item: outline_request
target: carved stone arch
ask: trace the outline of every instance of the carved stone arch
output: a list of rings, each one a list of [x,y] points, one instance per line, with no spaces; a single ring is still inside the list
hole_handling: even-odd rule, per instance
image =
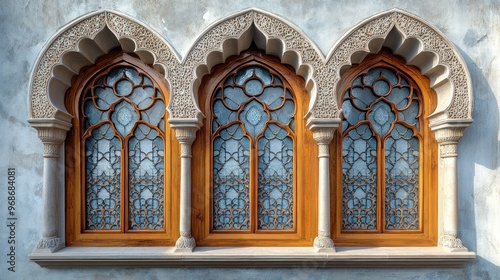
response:
[[[205,30],[195,42],[183,61],[184,73],[191,72],[189,77],[184,80],[181,91],[190,93],[197,106],[197,119],[201,116],[198,107],[197,92],[203,76],[209,73],[212,67],[225,61],[227,57],[238,54],[242,51],[248,49],[253,41],[259,49],[265,50],[269,54],[279,57],[282,62],[293,66],[297,74],[303,77],[306,83],[306,88],[310,95],[310,107],[314,103],[318,89],[318,83],[323,84],[314,76],[317,71],[324,66],[324,55],[306,35],[286,21],[272,14],[260,10],[250,9],[228,17],[215,23]],[[169,108],[172,116],[182,116],[177,113],[176,102],[171,102]]]
[[[82,67],[93,64],[99,56],[106,54],[115,47],[120,47],[127,52],[135,52],[146,64],[151,64],[168,79],[172,69],[179,65],[179,58],[167,42],[150,28],[127,16],[110,11],[103,10],[88,14],[70,23],[59,32],[53,36],[39,56],[35,64],[31,79],[29,98],[30,121],[34,127],[40,125],[46,120],[56,121],[62,124],[69,125],[72,117],[68,114],[64,105],[65,93],[71,85],[71,78],[79,73]]]
[[[314,109],[313,115],[318,118],[338,117],[340,113],[338,102],[340,93],[336,92],[336,88],[342,73],[354,63],[360,63],[368,53],[377,53],[383,47],[388,47],[396,54],[402,56],[408,64],[416,66],[420,69],[422,74],[429,77],[431,86],[437,94],[437,107],[430,117],[430,127],[436,127],[441,125],[463,127],[468,126],[472,120],[472,90],[470,78],[466,65],[458,50],[441,32],[423,20],[409,13],[397,9],[393,9],[376,15],[363,21],[345,34],[338,42],[327,57],[326,71],[331,74],[330,80],[332,91],[322,91],[323,95],[318,96],[317,105]],[[335,101],[334,107],[330,105],[331,100]]]

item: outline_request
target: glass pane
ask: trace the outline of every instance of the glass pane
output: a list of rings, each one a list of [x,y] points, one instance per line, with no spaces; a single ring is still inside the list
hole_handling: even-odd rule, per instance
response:
[[[343,141],[343,163],[342,167],[343,181],[343,209],[342,213],[343,219],[342,224],[342,228],[346,230],[363,229],[369,230],[376,229],[377,201],[376,197],[377,193],[377,153],[376,155],[377,142],[366,123],[357,128],[350,131]]]
[[[213,228],[219,230],[235,230],[233,229],[245,230],[250,228],[249,191],[249,164],[250,142],[244,135],[243,130],[236,124],[220,131],[220,136],[214,140],[213,153],[214,154],[213,165]]]
[[[388,68],[377,67],[359,76],[354,80],[353,86],[344,93],[342,108],[345,116],[342,123],[343,142],[343,230],[361,230],[377,229],[376,213],[377,209],[377,204],[385,209],[383,215],[386,230],[395,229],[418,229],[419,141],[414,132],[419,130],[420,104],[417,89],[412,87],[406,78]],[[385,174],[377,174],[377,158],[385,162]],[[385,205],[380,205],[384,200],[377,197],[377,188],[385,187]],[[385,181],[378,187],[377,178],[383,176]],[[377,151],[377,143],[383,148]]]
[[[244,125],[246,130],[254,137],[260,134],[268,120],[268,116],[266,111],[265,111],[263,106],[258,101],[253,100],[245,106],[244,111],[240,114],[240,118]]]
[[[262,230],[271,229],[293,229],[293,140],[287,136],[287,131],[276,125],[270,124],[266,130],[263,137],[259,139],[258,143],[259,149],[259,163],[258,167],[259,171],[258,204],[258,228]]]
[[[385,217],[386,229],[410,229],[415,230],[419,228],[418,219],[418,205],[419,165],[419,142],[418,138],[414,137],[412,130],[397,123],[386,143],[386,166],[385,170],[386,178],[386,194]]]
[[[159,137],[158,132],[144,124],[139,124],[135,130],[134,135],[129,141],[129,229],[135,230],[142,229],[156,230],[164,228],[164,210],[163,206],[164,194],[164,148],[163,139]]]
[[[86,184],[85,188],[86,210],[86,216],[85,227],[87,230],[114,229],[120,229],[120,196],[121,192],[120,181],[120,172],[121,168],[120,157],[120,141],[114,134],[109,124],[105,124],[93,130],[91,135],[85,142],[85,150]]]
[[[255,187],[259,193],[257,199],[258,210],[256,223],[258,229],[293,229],[293,141],[286,132],[294,129],[295,104],[290,92],[278,78],[265,69],[257,66],[250,66],[242,69],[225,80],[223,93],[216,92],[212,100],[212,111],[214,115],[212,123],[214,179],[213,185],[214,229],[223,230],[250,229],[250,194]],[[259,161],[259,169],[250,174],[249,161]],[[250,186],[250,177],[254,178],[254,185]],[[258,146],[260,147],[258,151],[250,152]],[[281,128],[276,122],[282,123]]]
[[[91,135],[85,142],[87,183],[86,188],[86,210],[87,218],[86,229],[121,229],[120,216],[126,214],[122,211],[128,211],[129,230],[155,230],[164,228],[164,126],[165,104],[162,95],[154,86],[151,80],[131,67],[119,67],[112,70],[109,75],[100,79],[98,85],[92,85],[84,97],[85,102],[83,106],[85,127],[90,130],[90,125],[100,121],[105,123],[97,128],[92,128]],[[122,193],[128,192],[128,209],[122,209],[120,204]],[[120,147],[128,151],[128,158],[122,159],[120,153]],[[128,162],[128,170],[120,170],[124,164]],[[129,183],[121,186],[123,178]],[[106,120],[110,114],[110,121]],[[96,101],[95,105],[92,100]]]
[[[124,137],[131,132],[133,126],[138,119],[137,113],[134,108],[131,104],[124,100],[117,105],[116,106],[114,111],[111,116],[111,120],[112,120],[118,132]]]

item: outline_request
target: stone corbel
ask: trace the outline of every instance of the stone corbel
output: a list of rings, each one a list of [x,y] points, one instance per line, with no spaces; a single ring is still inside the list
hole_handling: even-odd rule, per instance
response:
[[[317,252],[335,252],[334,243],[331,237],[331,231],[330,218],[331,214],[330,203],[330,188],[329,159],[330,155],[329,146],[334,134],[335,130],[339,127],[340,119],[326,119],[312,118],[308,120],[307,125],[313,133],[313,137],[318,145],[318,158],[319,162],[318,185],[318,234],[314,241],[314,250]]]
[[[465,252],[469,250],[462,245],[462,241],[458,237],[458,193],[457,172],[458,142],[463,135],[463,131],[471,122],[467,122],[462,125],[458,123],[447,123],[433,126],[431,123],[431,129],[435,132],[435,136],[439,146],[439,195],[438,202],[442,210],[440,214],[438,245],[447,251],[452,252]]]
[[[31,119],[29,121],[33,128],[37,129],[38,135],[44,146],[43,186],[42,203],[42,238],[36,246],[34,252],[48,252],[53,253],[65,247],[64,238],[60,236],[61,229],[59,223],[61,213],[58,208],[60,196],[59,192],[60,188],[58,177],[59,152],[61,145],[65,140],[67,131],[71,128],[71,123],[55,119]]]
[[[192,154],[191,147],[196,137],[196,133],[199,129],[201,125],[198,119],[170,119],[169,122],[171,126],[175,131],[176,137],[180,144],[181,151],[180,158],[181,156],[180,197],[180,236],[176,242],[174,252],[192,252],[196,246],[195,240],[191,234],[191,162]]]

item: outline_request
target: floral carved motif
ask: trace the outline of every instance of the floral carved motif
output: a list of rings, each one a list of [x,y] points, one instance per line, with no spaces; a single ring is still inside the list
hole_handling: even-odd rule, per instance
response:
[[[423,45],[422,51],[430,51],[436,53],[439,59],[439,64],[447,66],[449,70],[449,79],[452,84],[453,88],[451,93],[453,96],[451,104],[446,110],[450,119],[471,119],[471,102],[469,94],[469,87],[465,67],[456,54],[452,45],[438,33],[426,24],[406,14],[395,11],[386,14],[362,24],[362,25],[351,32],[336,48],[328,61],[324,70],[330,75],[331,84],[336,85],[340,79],[339,73],[342,66],[351,64],[350,58],[355,53],[359,51],[369,52],[368,45],[371,40],[375,38],[385,38],[395,25],[407,37],[413,37],[418,38]],[[338,108],[336,102],[327,100],[335,100],[335,90],[328,91],[320,90],[318,97],[317,106],[314,108],[313,115],[318,118],[329,117],[335,117],[338,113]],[[327,106],[332,106],[329,111]],[[337,112],[328,113],[335,110]]]
[[[79,41],[83,38],[92,38],[99,33],[105,25],[105,15],[101,13],[83,20],[57,37],[49,46],[39,61],[35,73],[36,73],[32,82],[31,95],[31,112],[33,118],[49,118],[54,116],[56,110],[49,101],[47,92],[49,81],[52,76],[52,71],[55,66],[61,63],[64,53],[71,51],[77,51]]]

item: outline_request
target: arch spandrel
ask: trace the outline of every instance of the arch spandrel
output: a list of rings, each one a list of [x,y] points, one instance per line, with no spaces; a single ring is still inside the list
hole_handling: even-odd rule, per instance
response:
[[[390,47],[395,54],[403,56],[409,64],[419,67],[423,74],[430,78],[431,86],[437,93],[437,107],[431,117],[431,126],[446,123],[461,123],[460,125],[467,126],[472,120],[472,91],[469,74],[465,63],[455,46],[445,38],[443,34],[429,24],[413,15],[403,11],[395,9],[374,16],[362,22],[346,33],[335,46],[328,56],[325,70],[331,75],[330,80],[331,88],[335,89],[340,80],[341,72],[354,63],[359,63],[368,53],[376,53],[383,47]],[[340,114],[337,102],[339,93],[332,91],[320,91],[326,94],[318,96],[316,105],[313,110],[313,115],[318,118],[335,117]]]

